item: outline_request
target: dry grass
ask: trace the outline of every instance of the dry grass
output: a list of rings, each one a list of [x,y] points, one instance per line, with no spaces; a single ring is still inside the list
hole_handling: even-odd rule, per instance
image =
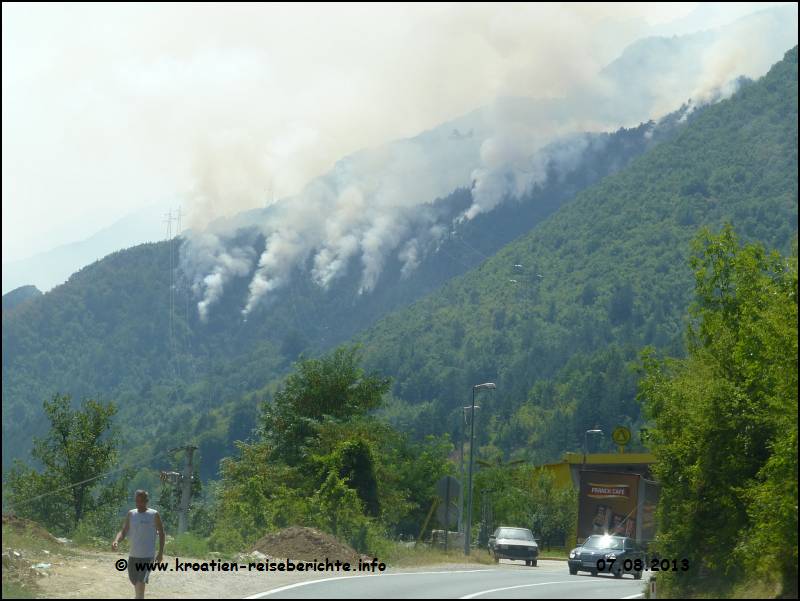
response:
[[[387,564],[393,567],[417,567],[440,564],[462,564],[469,563],[483,565],[490,565],[495,562],[485,550],[473,550],[470,556],[465,556],[462,549],[450,549],[446,552],[441,548],[423,544],[416,546],[410,546],[394,543],[385,555],[379,558]]]

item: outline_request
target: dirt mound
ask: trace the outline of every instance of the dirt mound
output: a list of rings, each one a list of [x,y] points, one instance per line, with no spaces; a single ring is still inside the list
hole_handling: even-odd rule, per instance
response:
[[[52,534],[39,524],[31,520],[18,517],[12,514],[2,514],[2,524],[4,528],[7,527],[12,528],[16,531],[21,533],[26,531],[35,536],[53,542],[60,542]]]
[[[338,560],[347,561],[352,564],[357,563],[361,555],[349,546],[340,542],[334,537],[328,534],[312,528],[302,527],[290,527],[275,533],[269,534],[260,539],[253,547],[253,551],[258,551],[272,557],[308,561],[316,560],[321,561],[328,559],[332,561]]]

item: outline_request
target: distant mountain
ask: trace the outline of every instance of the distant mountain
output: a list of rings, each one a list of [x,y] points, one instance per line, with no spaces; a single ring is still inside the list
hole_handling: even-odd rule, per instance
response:
[[[39,289],[32,285],[26,285],[15,289],[7,293],[2,295],[2,310],[5,311],[13,309],[34,298],[36,298],[42,295],[42,293]]]
[[[4,262],[2,266],[2,287],[3,293],[25,284],[33,284],[45,292],[57,285],[63,283],[77,270],[115,251],[146,242],[156,241],[165,238],[164,214],[170,209],[159,204],[142,208],[101,230],[84,240],[63,245],[21,260]]]

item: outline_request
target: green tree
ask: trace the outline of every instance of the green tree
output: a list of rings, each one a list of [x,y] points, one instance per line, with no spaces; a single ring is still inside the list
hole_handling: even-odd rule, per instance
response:
[[[118,441],[112,429],[112,421],[117,409],[113,403],[104,404],[93,400],[84,401],[80,409],[72,409],[70,396],[57,394],[50,400],[44,402],[44,410],[51,424],[47,437],[34,439],[32,455],[42,466],[41,472],[17,461],[9,474],[8,481],[10,504],[18,514],[38,521],[61,532],[71,532],[89,512],[98,513],[108,508],[116,508],[125,496],[124,476],[113,483],[102,485],[102,477],[118,463]]]
[[[249,443],[238,442],[239,456],[222,462],[215,527],[212,542],[222,547],[235,548],[252,541],[264,532],[294,524],[320,527],[341,536],[360,551],[374,550],[387,532],[416,532],[432,499],[435,482],[449,469],[447,458],[453,447],[447,438],[413,442],[373,414],[390,382],[374,374],[365,374],[359,365],[360,357],[355,347],[340,349],[323,358],[301,361],[272,402],[265,404],[259,438]]]
[[[320,517],[323,521],[323,527],[335,535],[340,534],[352,536],[363,521],[363,506],[356,492],[341,478],[337,476],[334,472],[330,472],[320,488],[315,494],[312,501],[314,506],[318,508]]]
[[[696,275],[696,300],[690,311],[694,321],[689,331],[689,355],[683,360],[657,361],[649,351],[644,357],[645,378],[641,382],[640,398],[652,423],[651,444],[657,460],[654,470],[662,485],[657,546],[664,557],[687,557],[693,569],[689,571],[665,574],[664,583],[673,594],[690,594],[701,583],[722,593],[745,576],[757,575],[763,582],[773,582],[781,594],[796,595],[797,558],[797,252],[788,258],[766,253],[759,244],[740,247],[732,228],[727,225],[717,237],[705,231],[696,239],[691,263]]]
[[[291,465],[297,464],[305,453],[308,442],[313,438],[324,420],[344,421],[364,414],[378,407],[390,386],[390,379],[373,374],[365,374],[360,366],[361,356],[358,346],[340,347],[326,357],[301,361],[296,366],[297,371],[287,378],[284,386],[275,396],[273,401],[264,404],[262,420],[262,431],[265,438],[272,446],[275,457]]]
[[[577,514],[577,499],[575,491],[571,488],[559,488],[555,486],[554,479],[550,473],[535,467],[508,464],[481,468],[475,478],[475,495],[480,491],[486,491],[486,495],[492,509],[493,523],[486,525],[488,532],[501,525],[512,525],[530,528],[537,539],[548,545],[563,545],[568,534],[573,533]]]
[[[378,495],[378,488],[372,451],[368,443],[363,440],[351,440],[340,444],[335,453],[340,478],[344,479],[345,483],[357,493],[367,514],[374,517],[379,516],[380,506]]]

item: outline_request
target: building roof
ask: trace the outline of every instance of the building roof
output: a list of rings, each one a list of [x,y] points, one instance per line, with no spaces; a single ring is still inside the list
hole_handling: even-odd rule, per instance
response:
[[[655,462],[655,456],[650,453],[596,453],[592,454],[587,454],[585,462],[587,465],[592,464],[638,464],[649,465]],[[584,455],[581,453],[567,452],[560,463],[575,464],[584,464]]]

